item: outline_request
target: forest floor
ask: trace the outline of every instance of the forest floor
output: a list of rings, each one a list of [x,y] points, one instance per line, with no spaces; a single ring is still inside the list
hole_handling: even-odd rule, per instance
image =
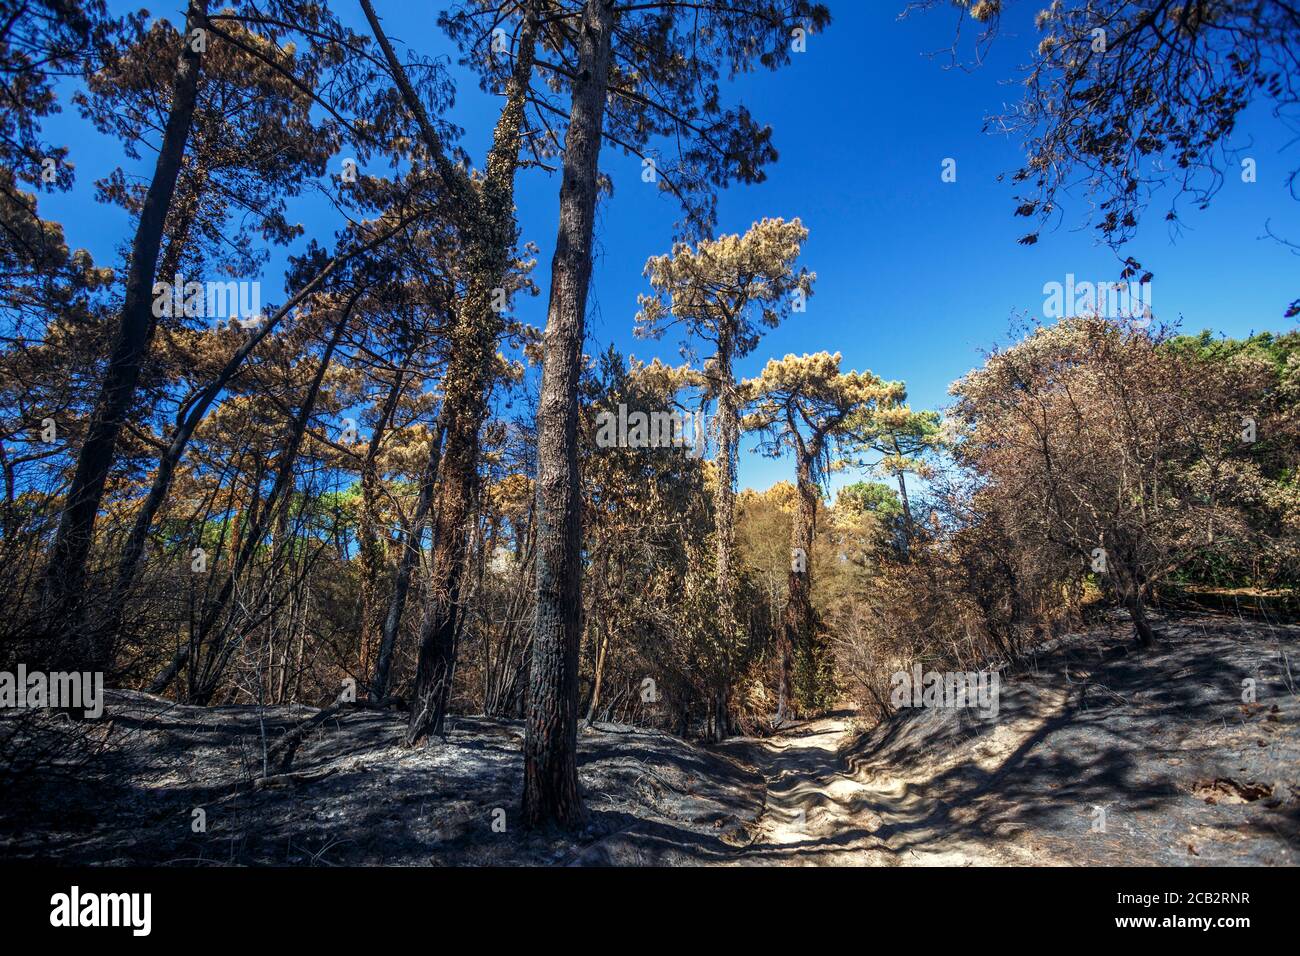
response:
[[[770,739],[742,738],[708,749],[659,732],[602,724],[580,734],[580,772],[591,821],[577,836],[528,833],[516,826],[522,779],[520,723],[457,716],[446,739],[414,751],[401,747],[402,715],[352,710],[323,723],[301,745],[290,772],[263,777],[262,748],[314,713],[311,708],[187,707],[137,692],[111,692],[106,713],[79,759],[8,782],[0,809],[0,859],[102,864],[241,865],[503,864],[582,865],[1300,865],[1300,627],[1190,613],[1159,622],[1161,642],[1154,650],[1136,650],[1122,621],[1061,639],[1003,678],[996,720],[967,709],[914,709],[869,728],[848,709],[800,724]],[[1256,703],[1241,702],[1245,679],[1255,680]]]

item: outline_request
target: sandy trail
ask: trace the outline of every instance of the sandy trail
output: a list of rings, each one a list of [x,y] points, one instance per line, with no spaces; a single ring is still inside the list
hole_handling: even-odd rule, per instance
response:
[[[802,724],[785,733],[752,745],[748,757],[767,778],[766,808],[757,823],[754,839],[739,855],[736,863],[754,865],[889,865],[890,859],[873,834],[883,820],[866,806],[874,794],[850,772],[838,754],[852,730],[852,712],[838,712],[827,717]]]
[[[823,718],[807,722],[767,740],[752,742],[747,757],[767,779],[766,806],[754,829],[754,839],[732,862],[741,865],[872,866],[960,866],[1050,862],[1013,849],[995,850],[985,843],[964,839],[953,832],[951,809],[941,797],[926,797],[924,781],[896,777],[879,767],[848,761],[843,752],[855,733],[854,711],[839,711]],[[1035,731],[1037,725],[1027,722],[1013,728],[1002,728],[997,755],[984,751],[985,760],[1009,752]]]

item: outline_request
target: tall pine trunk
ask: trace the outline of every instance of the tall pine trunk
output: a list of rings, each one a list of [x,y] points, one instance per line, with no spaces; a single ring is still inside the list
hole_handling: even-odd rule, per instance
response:
[[[383,621],[377,620],[381,578],[385,563],[387,534],[381,540],[379,506],[381,479],[378,461],[380,449],[405,385],[405,367],[394,370],[394,377],[367,447],[360,471],[361,505],[358,527],[358,556],[360,560],[361,576],[357,672],[363,681],[367,679],[373,668]]]
[[[716,409],[718,440],[716,460],[717,471],[714,498],[716,586],[719,606],[719,628],[721,632],[722,661],[710,705],[709,731],[715,742],[729,736],[731,723],[729,706],[732,656],[737,648],[736,589],[734,570],[735,536],[736,461],[739,429],[736,389],[732,365],[732,337],[725,332],[719,336],[715,365],[719,388]]]
[[[566,828],[580,824],[584,818],[576,767],[581,581],[581,493],[578,469],[578,390],[587,298],[592,265],[592,241],[597,194],[598,165],[610,64],[614,12],[611,0],[587,0],[578,31],[579,74],[573,85],[570,119],[566,135],[558,235],[553,261],[538,421],[537,513],[538,540],[536,629],[532,652],[526,731],[523,817],[527,827],[554,823]]]
[[[115,458],[119,434],[134,401],[142,366],[156,325],[152,307],[156,270],[166,219],[172,201],[192,124],[200,73],[200,55],[191,39],[192,32],[206,23],[207,0],[189,0],[185,34],[176,67],[169,113],[153,176],[142,207],[133,242],[122,310],[98,397],[68,490],[45,577],[43,605],[51,630],[66,633],[82,619],[86,567],[106,480]],[[85,667],[102,667],[104,661],[84,660]],[[88,658],[98,657],[93,648],[86,648]],[[66,656],[71,648],[58,651]]]
[[[782,614],[780,646],[782,659],[781,689],[778,718],[783,718],[788,710],[798,714],[809,705],[809,671],[814,663],[813,636],[815,621],[811,599],[812,552],[818,491],[812,472],[812,464],[817,453],[816,449],[801,447],[797,450],[797,508],[791,531],[791,569],[788,576],[787,600]]]
[[[904,472],[899,470],[896,477],[903,509],[906,533],[909,544],[915,536],[915,529],[912,511],[906,485]],[[902,454],[896,437],[893,441],[894,453],[901,458]]]
[[[411,747],[430,734],[441,735],[450,697],[456,659],[461,587],[469,545],[470,510],[477,474],[478,434],[483,412],[478,409],[486,400],[481,387],[475,395],[466,390],[465,374],[474,375],[474,369],[455,368],[456,361],[448,366],[445,399],[456,410],[446,434],[433,515],[432,550],[424,615],[420,629],[418,662],[406,742]],[[450,385],[453,373],[460,375],[461,387],[453,389]]]
[[[437,480],[444,435],[441,413],[438,428],[431,441],[429,455],[421,481],[416,511],[402,534],[401,549],[375,658],[374,673],[370,675],[369,698],[372,703],[378,703],[387,696],[392,657],[407,599],[412,575],[420,557],[421,543]]]
[[[460,629],[461,591],[470,545],[469,523],[476,493],[480,428],[487,414],[497,342],[502,322],[492,305],[498,289],[503,286],[515,237],[513,190],[534,56],[537,22],[531,7],[525,18],[504,108],[497,124],[480,195],[468,267],[470,282],[452,331],[449,363],[444,378],[442,414],[446,431],[433,520],[433,551],[406,744],[412,747],[431,734],[441,734],[450,699]]]

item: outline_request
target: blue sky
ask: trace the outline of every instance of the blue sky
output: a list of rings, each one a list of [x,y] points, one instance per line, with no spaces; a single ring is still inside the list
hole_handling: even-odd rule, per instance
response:
[[[761,185],[729,189],[721,195],[718,232],[741,232],[762,216],[799,217],[810,231],[802,262],[819,276],[807,310],[768,335],[737,371],[753,375],[769,357],[822,350],[842,352],[845,366],[907,382],[913,407],[942,407],[948,383],[979,363],[981,350],[1006,339],[1014,314],[1042,314],[1044,282],[1117,279],[1116,257],[1082,225],[1087,197],[1075,196],[1066,203],[1064,219],[1029,248],[1015,241],[1033,226],[1013,216],[1013,186],[996,178],[1019,167],[1019,143],[982,132],[983,119],[1017,100],[1017,68],[1037,40],[1027,21],[1016,35],[1003,35],[978,70],[945,69],[946,56],[927,56],[950,46],[955,15],[945,11],[897,20],[906,0],[830,2],[834,23],[783,71],[742,77],[728,91],[774,128],[780,158]],[[1263,234],[1270,220],[1274,231],[1300,242],[1300,205],[1286,193],[1285,176],[1300,160],[1292,135],[1258,105],[1240,123],[1234,142],[1257,162],[1258,181],[1248,185],[1232,174],[1208,211],[1183,207],[1183,233],[1171,237],[1158,206],[1128,251],[1156,273],[1151,292],[1156,317],[1235,336],[1295,327],[1282,313],[1300,286],[1300,257]],[[589,352],[614,345],[643,359],[678,360],[677,339],[647,342],[631,335],[637,294],[648,290],[641,271],[648,257],[669,251],[678,211],[671,200],[641,179],[640,161],[606,148],[602,166],[613,177],[614,195],[601,205],[588,328]],[[93,203],[93,182],[120,163],[131,174],[148,174],[154,159],[130,164],[70,108],[46,126],[50,139],[70,145],[78,182],[73,192],[42,198],[42,213],[63,223],[71,246],[88,248],[101,263],[115,262],[130,234],[123,212]],[[521,235],[541,248],[535,276],[542,295],[517,303],[521,318],[543,326],[558,208],[559,177],[535,170],[521,175],[517,190]],[[393,40],[427,55],[455,55],[436,27],[437,3],[375,0]],[[500,101],[480,92],[473,78],[454,68],[459,94],[450,118],[466,130],[463,144],[477,160],[485,155]],[[740,485],[761,488],[792,476],[791,465],[744,452],[739,469]],[[323,201],[307,196],[289,211],[324,245],[341,223]],[[277,256],[264,277],[263,299],[278,299],[284,256]],[[156,16],[183,23],[182,3],[147,7]],[[344,1],[336,6],[344,18],[363,26],[359,7]],[[941,181],[943,159],[957,161],[957,181]]]

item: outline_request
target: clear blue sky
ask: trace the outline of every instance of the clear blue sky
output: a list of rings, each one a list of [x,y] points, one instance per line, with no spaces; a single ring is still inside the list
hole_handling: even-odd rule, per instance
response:
[[[1006,339],[1013,314],[1041,314],[1044,282],[1063,281],[1068,272],[1093,281],[1118,278],[1115,256],[1080,225],[1087,206],[1083,196],[1066,203],[1064,221],[1029,248],[1015,241],[1033,226],[1013,216],[1012,186],[996,178],[1019,167],[1018,142],[981,133],[983,118],[1017,99],[1016,68],[1037,40],[1028,22],[1001,38],[978,71],[945,69],[946,58],[925,55],[949,47],[955,16],[947,11],[897,20],[906,0],[831,0],[834,23],[782,72],[744,77],[729,90],[774,128],[780,158],[759,186],[734,188],[721,196],[719,232],[739,232],[763,216],[800,217],[810,231],[803,262],[819,276],[807,310],[768,335],[738,373],[754,374],[769,357],[822,350],[843,352],[844,366],[906,381],[914,407],[942,407],[949,382],[980,363],[980,350]],[[1232,174],[1208,211],[1184,210],[1182,235],[1171,237],[1158,207],[1128,251],[1156,273],[1152,291],[1156,317],[1235,336],[1294,327],[1282,311],[1300,292],[1300,257],[1264,235],[1267,220],[1278,233],[1300,242],[1300,205],[1285,191],[1286,172],[1300,162],[1300,148],[1265,108],[1254,107],[1234,139],[1258,164],[1258,182],[1248,185]],[[671,200],[640,180],[640,161],[606,149],[602,167],[613,177],[614,195],[600,208],[587,348],[594,353],[612,342],[625,353],[676,361],[677,339],[646,343],[631,334],[637,294],[647,290],[641,272],[647,257],[669,251],[677,210]],[[116,261],[130,236],[123,212],[93,203],[93,181],[124,161],[119,151],[68,109],[46,126],[51,140],[69,144],[78,182],[72,193],[42,199],[42,213],[63,223],[71,246],[88,248],[101,264]],[[559,177],[536,171],[522,175],[517,191],[522,239],[537,242],[539,298],[519,300],[520,317],[543,326],[558,207]],[[455,55],[435,25],[440,3],[376,0],[393,39],[428,55]],[[500,101],[480,92],[474,79],[455,68],[459,92],[451,118],[467,131],[463,144],[478,161],[484,158]],[[326,245],[340,223],[323,201],[306,197],[289,211]],[[744,453],[739,483],[760,489],[791,475],[790,464]],[[280,298],[284,256],[277,256],[263,278],[263,300]],[[148,9],[174,23],[183,23],[183,4],[174,1]],[[344,0],[335,7],[359,28],[364,24],[359,7]],[[957,182],[941,182],[941,164],[947,156],[957,160]],[[150,172],[153,157],[125,166],[129,175]]]

